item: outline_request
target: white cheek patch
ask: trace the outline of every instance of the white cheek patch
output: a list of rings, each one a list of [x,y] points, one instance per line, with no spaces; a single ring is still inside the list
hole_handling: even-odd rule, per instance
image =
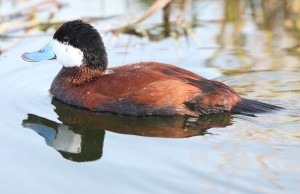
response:
[[[83,62],[83,53],[81,50],[70,45],[65,43],[62,43],[54,39],[52,41],[52,49],[56,56],[56,60],[60,63],[65,67],[79,67]]]

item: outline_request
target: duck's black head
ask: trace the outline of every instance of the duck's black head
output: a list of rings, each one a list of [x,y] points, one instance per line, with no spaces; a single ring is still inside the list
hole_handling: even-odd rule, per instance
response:
[[[52,40],[43,48],[37,52],[31,53],[26,53],[22,56],[24,60],[29,61],[38,61],[46,59],[55,59],[61,63],[65,67],[78,67],[84,65],[88,66],[94,69],[106,70],[107,66],[107,54],[101,37],[97,30],[89,24],[84,22],[80,20],[75,20],[64,23],[55,33]]]

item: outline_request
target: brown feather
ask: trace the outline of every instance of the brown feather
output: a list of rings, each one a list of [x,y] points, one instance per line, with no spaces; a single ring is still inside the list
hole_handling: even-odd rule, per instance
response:
[[[108,69],[113,73],[107,74],[103,71],[91,72],[88,66],[69,68],[63,68],[52,82],[51,91],[54,97],[68,103],[78,107],[83,107],[95,111],[102,111],[133,115],[186,115],[197,116],[214,112],[220,112],[229,111],[241,98],[230,88],[224,84],[216,81],[211,81],[191,72],[171,65],[152,62],[143,62],[112,68]]]

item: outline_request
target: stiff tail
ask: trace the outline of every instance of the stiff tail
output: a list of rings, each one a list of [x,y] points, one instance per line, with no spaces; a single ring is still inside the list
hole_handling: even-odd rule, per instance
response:
[[[272,111],[277,110],[282,110],[283,108],[278,106],[265,103],[253,100],[242,98],[242,100],[233,107],[230,112],[231,112],[235,114],[241,114],[251,116],[255,116],[255,113],[263,113]]]

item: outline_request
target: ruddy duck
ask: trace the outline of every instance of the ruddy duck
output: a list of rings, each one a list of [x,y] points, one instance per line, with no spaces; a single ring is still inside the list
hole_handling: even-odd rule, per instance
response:
[[[21,56],[25,61],[34,62],[45,60],[55,59],[63,65],[63,67],[53,81],[51,86],[50,93],[57,99],[74,106],[88,109],[93,111],[110,112],[114,113],[138,116],[147,115],[187,115],[195,117],[212,113],[227,112],[250,115],[261,112],[267,112],[273,110],[281,109],[280,107],[273,105],[240,97],[232,88],[220,82],[206,79],[194,73],[172,65],[154,62],[143,62],[116,67],[106,69],[108,63],[106,50],[101,37],[97,30],[90,25],[79,20],[65,22],[55,33],[52,40],[43,48],[37,52],[29,53],[25,53]]]

